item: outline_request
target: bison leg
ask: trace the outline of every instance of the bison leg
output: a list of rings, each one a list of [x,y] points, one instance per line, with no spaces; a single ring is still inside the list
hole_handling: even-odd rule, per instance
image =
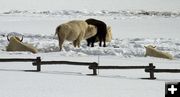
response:
[[[91,43],[91,47],[94,47],[94,43],[96,42],[92,41]]]
[[[102,41],[100,41],[99,44],[100,48],[102,45]]]
[[[60,52],[62,49],[62,47],[64,40],[60,40],[59,42]]]
[[[89,38],[85,41],[87,41],[87,46],[90,46],[91,44],[91,47],[94,47],[94,44],[96,40],[96,36],[92,36],[94,37]]]
[[[103,47],[106,47],[106,43],[104,38],[103,40],[101,39],[100,38],[99,43],[100,48],[102,45],[102,41],[104,42]]]
[[[73,42],[74,47],[78,46],[79,49],[80,45],[80,41],[78,39],[74,41]]]
[[[76,41],[76,47],[77,45],[79,49],[80,46],[80,43],[82,39],[83,41],[84,33],[86,32],[80,32],[79,36],[78,37],[75,41]]]
[[[90,46],[91,42],[91,39],[90,38],[86,40],[87,42],[87,46]]]
[[[64,38],[60,38],[59,36],[59,42],[60,52],[62,50],[62,46],[64,41]]]
[[[77,45],[79,49],[80,46],[80,43],[82,39],[80,36],[76,41],[76,47]]]
[[[73,43],[74,48],[75,47],[78,46],[79,48],[79,45],[78,40],[74,40]]]
[[[103,38],[99,37],[99,45],[101,48],[102,44],[102,39]]]
[[[90,42],[88,40],[87,45],[88,46],[90,46]]]
[[[78,48],[80,48],[80,41],[77,42]]]
[[[91,43],[91,47],[95,47],[94,46],[95,41],[94,40],[90,40],[92,41],[89,41],[89,44],[88,47]]]
[[[102,46],[105,47],[106,47],[106,38],[103,38],[104,45]]]
[[[73,46],[76,47],[76,41],[73,41]]]
[[[102,41],[104,43],[103,46],[104,47],[106,47],[106,35],[99,35],[98,39],[99,37],[99,45],[101,48],[102,45]]]

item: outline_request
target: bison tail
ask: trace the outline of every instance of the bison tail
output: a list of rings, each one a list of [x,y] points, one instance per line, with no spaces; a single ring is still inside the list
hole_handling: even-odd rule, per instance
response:
[[[61,27],[62,26],[58,26],[56,29],[55,34],[56,35],[59,31]]]

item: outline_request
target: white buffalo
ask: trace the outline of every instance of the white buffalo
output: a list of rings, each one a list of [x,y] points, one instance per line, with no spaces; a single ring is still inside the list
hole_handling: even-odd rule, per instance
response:
[[[143,46],[146,48],[146,52],[145,56],[150,56],[162,58],[171,59],[172,61],[173,57],[170,53],[166,52],[163,52],[154,48],[156,48],[156,46],[149,45],[147,46]]]
[[[10,40],[8,36],[7,38],[9,42],[8,46],[6,47],[6,51],[28,51],[33,53],[37,53],[38,51],[36,48],[29,44],[26,44],[22,42],[23,38],[24,37],[22,37],[21,41],[19,37],[13,36],[12,38],[11,36]]]
[[[76,46],[80,47],[80,42],[84,39],[90,38],[90,37],[94,36],[97,32],[97,31],[96,27],[92,25],[88,25],[85,21],[81,20],[73,20],[71,21],[70,21],[66,23],[64,23],[60,25],[56,28],[56,30],[55,34],[59,35],[58,36],[59,42],[60,51],[62,50],[62,46],[64,41],[66,40],[68,41],[72,41],[75,48]]]

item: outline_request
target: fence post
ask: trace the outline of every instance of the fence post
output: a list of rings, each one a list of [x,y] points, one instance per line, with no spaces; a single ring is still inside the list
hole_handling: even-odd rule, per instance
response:
[[[150,79],[156,79],[156,77],[154,75],[154,70],[155,66],[154,68],[153,63],[149,63],[149,67]]]
[[[98,64],[94,62],[93,67],[92,65],[93,69],[93,75],[97,75],[97,70]]]
[[[41,71],[41,57],[37,57],[36,61],[37,65],[37,70],[38,72]]]

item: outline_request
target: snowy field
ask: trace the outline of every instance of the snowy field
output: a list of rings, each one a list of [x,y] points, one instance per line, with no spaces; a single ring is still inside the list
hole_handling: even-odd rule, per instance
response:
[[[39,56],[44,60],[60,60],[90,62],[99,62],[99,65],[136,66],[138,65],[143,66],[153,63],[157,68],[176,69],[180,69],[180,21],[180,0],[121,0],[111,0],[107,1],[101,0],[92,0],[88,1],[82,0],[71,0],[67,1],[61,0],[33,0],[25,2],[24,0],[15,0],[10,2],[13,3],[9,5],[10,0],[0,0],[0,58],[35,58]],[[34,72],[30,71],[37,69],[31,65],[33,64],[28,62],[18,63],[19,62],[11,63],[4,63],[0,62],[0,97],[81,97],[165,97],[165,83],[174,82],[180,82],[180,75],[178,74],[167,73],[155,74],[157,78],[156,80],[141,79],[144,78],[148,78],[149,74],[144,72],[144,70],[99,70],[97,76],[89,76],[86,74],[91,74],[93,70],[89,70],[88,67],[62,65],[46,66],[42,66],[42,72]],[[97,42],[93,48],[91,48],[86,46],[86,41],[81,41],[81,48],[74,48],[71,42],[65,41],[63,51],[59,51],[57,36],[54,36],[56,27],[60,24],[67,21],[77,19],[84,20],[88,18],[94,18],[102,20],[112,27],[113,39],[105,48],[99,47]],[[24,35],[24,38],[23,42],[31,44],[37,48],[39,52],[36,55],[29,52],[5,52],[8,42],[6,37],[9,33],[17,35]],[[170,53],[174,56],[173,60],[149,57],[144,57],[145,51],[144,45],[152,44],[157,46],[157,49]],[[102,4],[99,6],[96,4]]]

